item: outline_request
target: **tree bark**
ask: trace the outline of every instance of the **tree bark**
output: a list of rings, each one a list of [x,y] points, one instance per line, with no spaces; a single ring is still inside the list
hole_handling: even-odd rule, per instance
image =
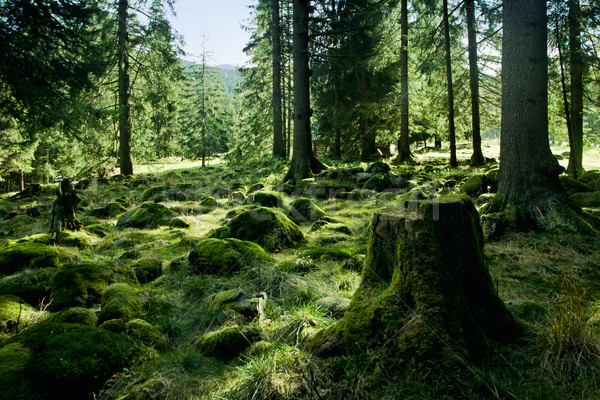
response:
[[[310,83],[309,52],[309,0],[293,0],[293,51],[294,105],[294,131],[292,160],[284,181],[291,180],[296,181],[311,177],[326,168],[313,154],[312,147],[310,119],[312,112],[310,105]]]
[[[546,0],[534,0],[526,2],[518,0],[504,0],[504,23],[502,69],[502,100],[501,145],[498,196],[484,216],[484,228],[488,237],[501,233],[506,229],[522,231],[531,229],[550,231],[557,229],[586,232],[592,234],[597,233],[589,224],[590,219],[571,203],[559,182],[558,175],[564,171],[550,150],[548,137],[547,60]]]
[[[281,74],[281,50],[280,27],[280,13],[279,0],[271,0],[272,10],[272,36],[273,46],[272,50],[273,68],[273,97],[272,101],[273,119],[273,156],[278,157],[285,158],[285,148],[283,134],[282,107]]]
[[[370,159],[370,157],[374,155],[376,151],[376,137],[374,129],[369,129],[369,123],[367,101],[368,94],[367,71],[366,67],[361,67],[361,77],[360,82],[362,106],[362,112],[360,117],[361,135],[361,160],[366,161]]]
[[[341,159],[341,139],[340,116],[340,109],[341,105],[340,96],[340,84],[336,77],[334,84],[334,121],[334,136],[333,157],[336,159]]]
[[[409,125],[409,103],[408,80],[408,9],[407,0],[401,0],[401,41],[400,64],[401,92],[401,118],[400,137],[398,143],[398,154],[393,163],[395,164],[412,163],[413,159],[410,150]]]
[[[53,205],[51,213],[50,228],[52,233],[58,234],[64,230],[79,230],[83,224],[76,218],[76,210],[80,200],[75,191],[74,188],[69,179],[64,179],[60,184],[56,191],[57,197]]]
[[[119,142],[120,146],[119,156],[120,162],[120,171],[122,175],[133,175],[133,166],[131,156],[131,132],[130,105],[129,101],[130,95],[129,65],[128,42],[128,0],[119,0],[118,9],[118,69],[119,85],[118,89],[119,105],[119,128],[120,138]]]
[[[444,35],[445,39],[445,56],[448,99],[448,121],[450,150],[450,167],[457,167],[458,165],[456,151],[455,117],[454,116],[454,99],[452,75],[451,48],[449,27],[448,0],[443,0]]]
[[[568,0],[569,10],[568,14],[569,28],[570,64],[571,94],[571,125],[570,134],[573,136],[570,139],[570,151],[569,164],[567,170],[569,174],[575,178],[581,177],[583,170],[582,162],[583,150],[583,63],[581,45],[581,13],[579,0]]]
[[[472,131],[473,153],[469,164],[473,167],[483,166],[486,162],[482,152],[481,144],[480,111],[479,84],[478,52],[477,45],[477,40],[475,18],[475,7],[474,0],[465,0],[465,6],[467,23],[468,39],[469,61],[469,70],[471,98],[472,120]]]
[[[324,356],[332,349],[340,353],[359,354],[371,349],[384,352],[388,357],[378,357],[393,364],[395,368],[404,363],[403,368],[428,365],[435,371],[464,371],[468,361],[479,362],[486,353],[486,338],[500,342],[516,340],[526,332],[514,319],[498,296],[485,262],[483,247],[483,236],[477,211],[470,199],[453,198],[410,202],[400,216],[375,215],[371,224],[366,261],[362,273],[362,280],[342,321],[316,335],[311,347]]]

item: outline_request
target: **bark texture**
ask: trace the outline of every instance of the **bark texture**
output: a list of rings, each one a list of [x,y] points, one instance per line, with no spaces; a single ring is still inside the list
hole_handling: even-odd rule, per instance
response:
[[[129,67],[128,40],[128,0],[119,0],[118,7],[118,76],[119,84],[118,88],[119,106],[119,132],[120,136],[119,141],[119,149],[120,171],[122,175],[133,175],[133,167],[131,155],[131,132],[130,109],[130,90]]]
[[[458,166],[456,151],[455,117],[454,114],[454,99],[452,73],[451,48],[449,27],[448,0],[443,0],[444,31],[445,41],[445,55],[446,69],[447,87],[448,109],[448,124],[450,148],[450,166],[454,167]]]
[[[69,230],[78,230],[82,227],[82,223],[76,218],[76,210],[80,200],[76,193],[69,179],[64,179],[57,190],[57,197],[52,207],[50,225],[51,232],[57,234],[66,229]]]
[[[283,131],[282,104],[281,75],[281,53],[280,30],[280,13],[279,0],[271,0],[272,10],[272,37],[273,45],[272,49],[273,67],[273,97],[272,101],[273,117],[273,156],[278,157],[285,158],[286,154],[285,149]]]
[[[401,41],[400,64],[401,92],[401,122],[400,137],[398,143],[398,154],[393,163],[395,164],[412,163],[413,159],[410,150],[409,123],[409,98],[408,75],[408,7],[407,0],[401,0]]]
[[[398,364],[427,365],[440,370],[463,370],[467,363],[480,361],[487,349],[485,340],[510,341],[520,338],[525,332],[512,316],[498,297],[484,260],[482,232],[477,211],[468,197],[409,202],[404,216],[375,215],[372,222],[366,262],[362,274],[362,280],[342,321],[317,335],[313,346],[325,354],[332,349],[340,353],[360,354],[368,349],[378,349],[389,355],[389,362]]]
[[[469,68],[472,116],[472,131],[473,153],[469,164],[473,167],[483,166],[486,162],[482,152],[481,143],[480,110],[479,83],[478,52],[475,17],[475,5],[474,0],[466,0],[465,3],[468,37]]]
[[[570,62],[571,97],[570,140],[570,151],[569,164],[567,170],[572,177],[576,178],[582,177],[583,169],[582,163],[583,151],[583,64],[581,44],[581,13],[579,0],[568,0],[569,10],[568,14],[569,30]]]

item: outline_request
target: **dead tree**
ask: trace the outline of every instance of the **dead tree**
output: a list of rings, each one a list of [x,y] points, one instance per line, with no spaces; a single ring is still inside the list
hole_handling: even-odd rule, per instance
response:
[[[50,222],[50,228],[52,233],[58,234],[64,230],[79,230],[82,225],[76,216],[76,210],[80,200],[74,189],[74,188],[69,179],[64,179],[60,184],[56,191],[57,197],[53,204]]]

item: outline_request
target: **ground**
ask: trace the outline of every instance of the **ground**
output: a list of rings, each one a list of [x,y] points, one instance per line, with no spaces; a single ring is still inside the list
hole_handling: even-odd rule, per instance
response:
[[[249,209],[244,200],[230,193],[243,192],[260,182],[268,190],[275,190],[286,169],[275,161],[257,162],[253,165],[233,167],[212,160],[210,168],[173,161],[137,169],[134,180],[111,179],[108,185],[93,184],[80,192],[83,201],[77,215],[92,238],[84,248],[55,243],[61,265],[110,265],[105,282],[92,292],[83,292],[73,302],[100,316],[102,290],[114,283],[127,283],[142,307],[131,319],[112,319],[97,329],[120,335],[142,347],[141,355],[94,393],[97,399],[136,399],[159,398],[192,399],[359,399],[435,398],[530,399],[599,398],[600,390],[599,348],[600,314],[596,300],[600,297],[600,240],[577,234],[513,233],[485,244],[485,255],[496,290],[512,312],[529,326],[531,334],[525,343],[495,345],[493,352],[479,364],[468,365],[472,375],[463,381],[430,378],[425,369],[380,371],[382,354],[367,348],[362,353],[322,359],[309,352],[305,345],[310,337],[339,320],[341,312],[334,313],[321,306],[326,298],[350,299],[357,287],[367,248],[368,228],[374,213],[397,214],[406,199],[456,190],[471,175],[484,173],[494,165],[481,169],[468,169],[469,147],[459,145],[459,170],[446,169],[447,154],[416,150],[417,167],[393,167],[393,172],[406,175],[410,194],[365,192],[350,196],[359,185],[351,180],[324,188],[360,201],[315,197],[311,199],[325,214],[326,221],[301,220],[299,226],[305,239],[292,247],[277,248],[262,262],[252,263],[227,276],[194,272],[186,258],[202,239],[208,238],[235,216],[231,209]],[[117,227],[118,216],[94,217],[90,211],[117,201],[129,211],[140,205],[146,189],[163,186],[186,191],[187,201],[161,201],[190,227],[161,226],[152,228]],[[2,294],[9,294],[12,287],[20,298],[35,299],[44,284],[51,286],[52,281],[29,282],[39,275],[26,268],[15,275],[0,276]],[[260,319],[241,314],[232,307],[210,307],[217,294],[240,289],[261,301]],[[47,243],[49,211],[42,208],[42,215],[32,224],[0,239],[0,249],[17,241]],[[13,354],[17,345],[28,341],[18,339],[30,326],[14,322],[0,326],[0,354]],[[132,269],[141,260],[161,260],[164,274],[151,281],[136,282]],[[24,213],[27,208],[53,202],[51,189],[46,196],[15,201],[0,196],[0,209]],[[236,353],[219,358],[219,340],[207,351],[208,338],[228,338],[223,332],[234,332]],[[40,315],[32,326],[44,324],[60,311],[46,298],[32,305]],[[600,151],[596,148],[586,151],[585,170],[600,169]],[[498,143],[486,142],[483,148],[486,157],[497,157]],[[286,193],[282,210],[285,214],[296,197]],[[0,220],[0,232],[8,233],[9,220]],[[563,146],[552,149],[557,156],[569,149]],[[134,333],[133,327],[143,327],[149,334]],[[367,169],[369,164],[337,165]],[[244,346],[244,331],[253,333]],[[328,224],[338,230],[322,228]]]

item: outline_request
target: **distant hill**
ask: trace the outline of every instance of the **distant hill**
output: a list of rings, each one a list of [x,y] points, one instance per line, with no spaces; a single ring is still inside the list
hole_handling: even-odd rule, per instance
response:
[[[216,66],[210,66],[219,70],[218,71],[217,76],[223,80],[223,85],[228,94],[233,95],[234,90],[239,83],[243,80],[242,75],[238,67],[230,64],[223,64]],[[194,66],[198,66],[198,64],[194,62],[187,60],[182,59],[181,61],[182,65],[187,71],[191,70]]]

